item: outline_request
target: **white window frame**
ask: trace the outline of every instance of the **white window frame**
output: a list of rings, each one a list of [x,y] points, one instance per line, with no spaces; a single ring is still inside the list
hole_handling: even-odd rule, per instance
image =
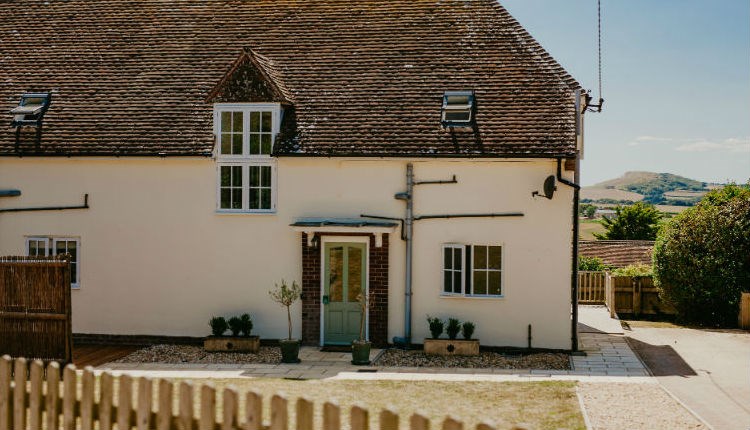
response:
[[[442,244],[440,271],[441,278],[441,291],[440,296],[448,298],[466,298],[489,299],[505,298],[505,266],[506,262],[505,253],[505,245],[501,243],[495,243],[485,244],[479,243],[475,244],[449,243]],[[500,294],[475,294],[473,291],[475,266],[474,265],[475,247],[501,247],[501,269],[475,269],[487,272],[500,272]],[[444,274],[447,269],[445,267],[445,252],[446,248],[461,249],[463,262],[461,269],[461,279],[462,285],[460,293],[450,292],[445,292],[445,281]],[[471,248],[470,258],[467,254],[466,248]],[[455,271],[453,268],[449,270]],[[467,285],[467,277],[469,282]],[[467,269],[469,272],[467,276]]]
[[[276,212],[277,192],[278,184],[276,160],[269,154],[250,154],[250,112],[271,112],[272,123],[271,132],[271,152],[273,152],[274,141],[280,129],[281,107],[280,103],[216,103],[214,107],[214,133],[216,141],[215,157],[217,162],[216,173],[216,212],[224,214],[272,214]],[[243,154],[221,154],[221,112],[243,112]],[[271,170],[271,207],[267,209],[250,209],[249,204],[250,180],[249,170],[251,166],[269,166]],[[222,166],[237,166],[242,167],[242,207],[238,209],[221,208],[221,170]]]
[[[63,236],[38,236],[27,236],[25,243],[25,251],[26,255],[29,255],[30,245],[31,242],[45,242],[45,252],[44,256],[56,256],[57,242],[76,242],[76,247],[75,276],[76,282],[71,282],[71,289],[80,289],[81,279],[80,275],[81,257],[81,241],[79,237]]]
[[[465,245],[454,243],[448,243],[442,245],[442,272],[441,270],[442,278],[442,294],[448,296],[462,296],[466,290],[465,279],[466,281],[466,262]],[[448,269],[445,266],[445,255],[447,249],[460,250],[461,254],[461,267],[459,271],[454,268]],[[461,285],[459,292],[455,292],[453,287],[450,292],[445,290],[445,271],[460,272]],[[451,279],[453,283],[455,278],[452,275]],[[452,260],[453,263],[456,260]]]

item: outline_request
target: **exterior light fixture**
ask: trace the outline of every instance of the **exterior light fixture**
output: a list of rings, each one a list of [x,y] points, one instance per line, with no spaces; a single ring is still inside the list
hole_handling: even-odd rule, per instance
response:
[[[21,96],[18,106],[9,111],[13,116],[10,127],[33,126],[40,127],[44,115],[48,109],[51,101],[51,93],[26,93]]]
[[[475,105],[475,96],[473,91],[446,91],[443,96],[443,102],[441,112],[441,122],[442,126],[447,128],[460,127],[471,127],[475,121],[474,117]]]

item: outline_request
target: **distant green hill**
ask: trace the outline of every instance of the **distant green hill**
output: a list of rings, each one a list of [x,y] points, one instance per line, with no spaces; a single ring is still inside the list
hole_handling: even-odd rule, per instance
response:
[[[666,173],[642,172],[626,172],[622,177],[602,182],[590,187],[584,187],[583,197],[585,200],[587,188],[592,197],[591,201],[604,203],[618,200],[617,196],[623,196],[623,192],[635,193],[628,195],[627,199],[618,199],[633,201],[642,200],[649,203],[655,204],[683,206],[691,206],[698,202],[708,190],[706,183],[677,175]],[[607,190],[611,190],[612,197],[607,197]]]

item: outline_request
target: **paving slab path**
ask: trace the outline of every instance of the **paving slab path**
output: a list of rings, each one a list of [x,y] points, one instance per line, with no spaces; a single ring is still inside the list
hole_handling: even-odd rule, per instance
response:
[[[702,330],[686,328],[668,328],[646,327],[634,324],[627,333],[631,347],[638,353],[662,386],[703,419],[715,430],[750,430],[750,332],[738,330]]]

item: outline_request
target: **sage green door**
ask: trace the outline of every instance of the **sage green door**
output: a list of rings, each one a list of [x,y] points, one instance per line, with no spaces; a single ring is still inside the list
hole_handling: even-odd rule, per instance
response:
[[[366,245],[362,243],[341,243],[327,242],[325,246],[324,263],[324,294],[323,298],[324,314],[324,344],[349,344],[359,336],[360,323],[362,316],[362,310],[357,299],[358,295],[366,288]]]

